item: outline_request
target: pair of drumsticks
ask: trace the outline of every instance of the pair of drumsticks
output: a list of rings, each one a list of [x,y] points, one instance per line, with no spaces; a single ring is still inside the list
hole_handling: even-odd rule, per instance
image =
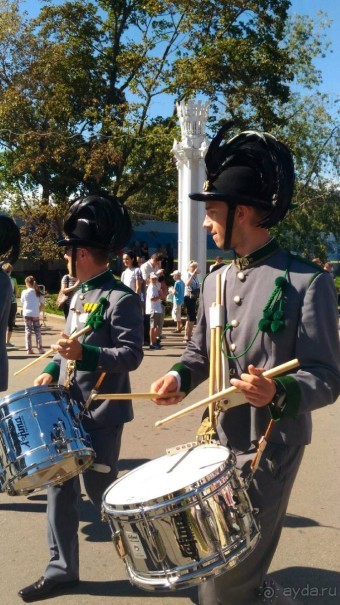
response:
[[[217,273],[216,290],[216,303],[213,307],[211,322],[211,334],[209,388],[209,395],[208,397],[185,408],[155,423],[155,427],[160,427],[167,423],[183,416],[201,407],[209,406],[209,419],[212,425],[214,425],[215,419],[215,408],[218,401],[225,400],[232,394],[238,392],[237,388],[232,386],[221,390],[221,362],[220,347],[222,323],[221,322],[222,311],[221,298],[221,275]],[[140,399],[164,399],[174,397],[183,397],[185,393],[179,392],[172,392],[163,394],[151,393],[126,393],[96,394],[95,392],[98,384],[104,379],[105,372],[100,377],[93,391],[93,395],[90,402],[95,399],[102,400],[117,400]],[[285,363],[263,372],[264,377],[272,378],[286,372],[298,367],[299,363],[298,359],[294,359]],[[28,369],[50,355],[54,353],[52,348],[13,374],[15,376]],[[84,334],[89,333],[92,329],[89,325],[69,336],[69,340],[75,340]]]

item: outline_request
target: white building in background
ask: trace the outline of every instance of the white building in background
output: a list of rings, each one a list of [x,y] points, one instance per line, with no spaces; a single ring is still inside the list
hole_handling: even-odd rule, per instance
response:
[[[196,260],[204,274],[206,265],[207,249],[207,233],[202,227],[205,214],[205,204],[190,200],[189,193],[201,191],[205,180],[205,166],[204,159],[209,143],[206,134],[206,125],[210,103],[190,100],[186,105],[183,101],[177,105],[177,112],[180,123],[182,137],[180,142],[174,141],[173,150],[178,170],[178,268],[185,273],[190,260]]]

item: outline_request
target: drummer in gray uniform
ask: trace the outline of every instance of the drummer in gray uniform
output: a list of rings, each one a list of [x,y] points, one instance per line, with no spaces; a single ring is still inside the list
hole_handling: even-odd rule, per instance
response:
[[[269,228],[283,220],[290,206],[294,183],[294,171],[291,153],[286,146],[267,133],[246,131],[227,141],[224,126],[211,143],[206,156],[207,178],[203,192],[190,195],[192,199],[205,203],[206,215],[203,226],[210,232],[218,248],[225,250],[233,249],[235,254],[233,263],[207,276],[203,284],[197,323],[192,339],[180,360],[170,371],[151,386],[153,392],[191,391],[209,376],[210,323],[209,310],[216,299],[216,273],[221,273],[224,320],[223,335],[220,345],[230,383],[241,391],[245,403],[220,412],[216,431],[220,443],[234,450],[242,477],[247,478],[260,439],[264,434],[272,418],[275,422],[268,443],[248,491],[253,507],[259,510],[258,518],[261,530],[261,540],[250,555],[220,576],[201,583],[199,589],[199,605],[253,605],[261,603],[291,603],[277,584],[265,578],[279,540],[290,495],[306,445],[310,443],[312,427],[311,411],[336,401],[340,387],[338,321],[335,289],[330,275],[321,268],[281,248],[270,235]],[[272,379],[262,376],[264,371],[296,358],[301,366],[295,371]],[[178,403],[180,398],[156,400],[161,406]]]
[[[0,264],[0,293],[1,291],[0,303],[0,391],[5,391],[8,387],[8,360],[6,348],[6,336],[8,321],[11,305],[13,290],[10,278],[6,272],[1,268],[2,262]],[[20,250],[20,231],[13,219],[4,215],[0,215],[0,255],[6,255],[6,260],[12,264],[16,262],[19,256]]]
[[[69,273],[79,279],[81,283],[71,302],[64,334],[53,347],[57,354],[36,380],[34,385],[46,385],[56,381],[69,388],[71,396],[80,403],[87,402],[93,388],[102,380],[99,391],[103,393],[130,393],[129,372],[139,367],[143,357],[143,321],[140,297],[114,278],[107,266],[109,253],[119,251],[130,240],[131,224],[126,208],[117,200],[104,192],[75,201],[71,207],[64,223],[65,239],[58,242],[65,250]],[[79,583],[78,517],[78,499],[80,495],[79,476],[56,486],[48,487],[48,540],[50,551],[50,560],[42,577],[31,585],[20,590],[19,594],[24,601],[36,601],[69,589]],[[117,477],[117,465],[124,423],[133,420],[132,402],[128,401],[93,400],[83,418],[84,429],[89,433],[96,456],[94,466],[83,474],[85,489],[93,504],[100,510],[103,492]],[[89,326],[90,332],[78,339],[72,340],[67,337],[85,327]]]

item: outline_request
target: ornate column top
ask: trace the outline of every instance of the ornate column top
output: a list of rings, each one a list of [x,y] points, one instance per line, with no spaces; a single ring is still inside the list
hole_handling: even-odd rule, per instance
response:
[[[181,128],[182,139],[181,143],[183,148],[192,148],[199,149],[203,142],[207,144],[206,133],[206,124],[209,112],[209,101],[206,102],[189,100],[186,104],[184,101],[176,104],[178,116]]]

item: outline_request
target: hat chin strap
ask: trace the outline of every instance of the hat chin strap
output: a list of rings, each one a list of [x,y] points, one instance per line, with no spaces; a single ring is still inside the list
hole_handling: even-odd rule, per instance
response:
[[[71,261],[71,276],[75,278],[77,277],[76,266],[76,260],[77,248],[74,246],[72,246]]]
[[[226,224],[226,228],[225,237],[224,241],[223,248],[226,251],[231,249],[231,242],[232,234],[234,219],[235,215],[236,205],[232,205],[228,204],[228,212]]]

